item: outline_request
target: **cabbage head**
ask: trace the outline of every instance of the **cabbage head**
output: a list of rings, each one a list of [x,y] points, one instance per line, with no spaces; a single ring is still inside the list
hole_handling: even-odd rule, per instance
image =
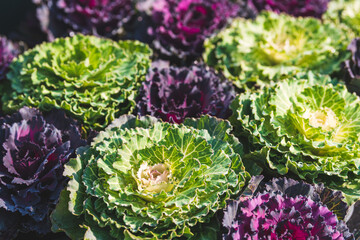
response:
[[[224,81],[212,70],[200,64],[195,64],[188,67],[179,67],[159,68],[155,67],[150,69],[139,91],[136,109],[137,114],[141,116],[148,115],[154,116],[170,123],[182,123],[186,117],[191,117],[196,118],[206,114],[226,119],[231,115],[230,104],[235,97],[235,91],[231,82],[225,79]]]
[[[333,23],[322,23],[320,20],[312,18],[298,18],[282,14],[278,14],[271,12],[263,12],[254,20],[238,19],[234,20],[230,27],[222,31],[217,35],[209,39],[205,43],[205,48],[204,59],[207,64],[223,72],[226,77],[233,80],[235,85],[240,88],[244,87],[244,84],[251,85],[255,83],[262,85],[266,85],[270,82],[292,76],[299,72],[310,71],[322,74],[330,74],[341,69],[341,63],[350,56],[346,49],[347,45],[351,40],[351,36],[342,28],[337,28]]]
[[[63,230],[72,239],[203,239],[215,239],[219,232],[211,226],[204,228],[217,211],[226,206],[226,200],[239,193],[248,178],[241,160],[242,146],[234,136],[228,133],[232,130],[230,122],[207,116],[197,119],[185,119],[183,124],[170,124],[149,116],[140,118],[124,115],[118,119],[96,138],[90,147],[79,149],[77,158],[70,160],[65,169],[65,174],[71,178],[66,190],[62,192],[60,202],[52,215],[53,231]]]
[[[24,107],[17,112],[11,115],[0,117],[0,240],[9,240],[15,238],[18,232],[31,232],[35,234],[43,235],[49,233],[51,227],[49,215],[59,200],[60,192],[66,185],[68,181],[67,177],[63,176],[64,164],[68,162],[77,147],[86,145],[86,141],[82,140],[80,134],[80,125],[72,119],[67,117],[62,110],[53,110],[47,113],[42,114],[36,109]]]
[[[329,8],[327,14],[326,12],[325,18],[326,20],[330,20],[338,24],[344,24],[354,32],[356,37],[360,37],[360,1],[356,0],[332,0],[329,4]]]
[[[101,36],[114,39],[118,39],[124,35],[124,30],[134,19],[136,14],[134,1],[130,0],[48,0],[32,0],[37,7],[36,12],[36,16],[42,31],[47,35],[48,39],[52,40],[57,37],[75,33],[81,33],[85,35],[90,35]]]
[[[360,197],[360,148],[359,144],[360,128],[360,99],[354,94],[349,93],[344,85],[331,85],[329,77],[319,77],[309,74],[283,81],[271,87],[267,87],[260,91],[252,93],[248,92],[237,97],[232,104],[233,115],[231,121],[236,129],[236,135],[242,138],[247,138],[250,143],[246,150],[247,154],[244,158],[244,164],[253,173],[265,172],[271,175],[286,175],[303,179],[310,182],[324,182],[325,186],[344,192],[348,202]]]
[[[253,184],[254,180],[257,182],[260,175],[252,178],[248,188],[253,191],[249,196],[243,194],[239,201],[229,201],[224,214],[223,225],[227,229],[227,234],[224,234],[223,239],[228,240],[255,239],[310,239],[355,240],[351,229],[348,228],[345,222],[340,219],[347,213],[348,206],[341,200],[342,196],[339,191],[335,191],[325,188],[321,185],[311,185],[303,182],[285,178],[275,178],[268,182],[261,182],[259,187]],[[351,212],[354,214],[346,215],[350,217],[357,213]]]
[[[14,60],[10,66],[10,71],[7,76],[11,83],[12,89],[4,93],[3,99],[3,108],[5,112],[13,111],[25,105],[38,107],[45,111],[54,107],[66,110],[75,118],[83,122],[86,128],[104,129],[113,119],[129,112],[135,104],[134,100],[137,91],[145,77],[146,72],[150,64],[151,50],[145,45],[135,41],[124,41],[116,42],[91,36],[78,35],[67,38],[61,38],[49,43],[44,43],[24,53]]]

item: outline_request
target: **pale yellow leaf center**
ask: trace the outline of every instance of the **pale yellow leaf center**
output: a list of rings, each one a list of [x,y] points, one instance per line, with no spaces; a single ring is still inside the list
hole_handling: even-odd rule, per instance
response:
[[[167,191],[171,191],[171,190],[173,186],[169,181],[169,180],[171,176],[169,168],[166,164],[157,164],[153,166],[149,166],[145,161],[140,167],[137,173],[137,176],[140,183],[139,188],[140,191],[144,191],[155,193],[160,193],[162,189],[163,190],[167,192]]]
[[[316,128],[321,127],[324,131],[329,131],[333,129],[338,126],[338,121],[335,113],[329,108],[325,107],[325,108],[318,110],[314,112],[305,112],[304,117],[309,119],[309,123],[311,126]]]

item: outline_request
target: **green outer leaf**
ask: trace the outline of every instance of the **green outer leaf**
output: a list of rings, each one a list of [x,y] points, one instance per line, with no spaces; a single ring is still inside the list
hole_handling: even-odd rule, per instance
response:
[[[344,193],[349,204],[360,197],[360,145],[358,141],[360,134],[360,100],[356,95],[348,93],[344,85],[326,84],[326,78],[309,75],[309,80],[304,80],[306,75],[280,82],[271,87],[266,87],[261,91],[252,93],[248,92],[237,97],[232,104],[233,115],[229,118],[235,128],[235,134],[241,139],[248,139],[250,144],[247,148],[243,159],[246,170],[255,175],[264,172],[269,175],[286,175],[317,183],[324,182],[327,187],[340,190]],[[304,114],[307,110],[314,112],[327,107],[335,113],[337,120],[336,128],[328,131],[312,126]]]
[[[69,212],[68,206],[69,198],[69,192],[65,190],[64,189],[61,193],[59,203],[54,210],[51,215],[52,223],[52,231],[54,232],[58,232],[65,231],[68,236],[72,239],[75,240],[79,240],[84,238],[84,235],[86,231],[80,227],[82,223],[82,219],[79,217],[77,217]]]
[[[25,105],[37,107],[45,111],[54,107],[64,109],[70,113],[73,117],[82,121],[86,128],[104,129],[111,121],[123,114],[129,113],[135,105],[134,99],[141,84],[145,79],[145,75],[150,64],[150,57],[152,52],[148,46],[136,41],[124,41],[116,42],[91,36],[75,35],[74,37],[57,39],[51,43],[44,43],[26,52],[12,62],[8,75],[12,89],[5,89],[2,98],[4,111],[8,112],[16,110]]]
[[[207,64],[223,72],[226,77],[232,80],[238,88],[244,88],[245,84],[250,85],[256,83],[260,85],[267,85],[272,82],[287,78],[301,72],[311,71],[322,74],[330,74],[340,70],[342,62],[350,56],[346,48],[353,36],[342,28],[338,28],[332,23],[322,23],[321,21],[313,18],[297,18],[282,14],[278,14],[270,12],[263,12],[254,20],[238,19],[234,20],[230,26],[205,42],[205,48],[204,59]]]
[[[67,232],[66,225],[57,222],[69,218],[68,214],[81,219],[76,225],[83,235],[87,234],[88,239],[164,239],[187,238],[197,239],[206,238],[207,234],[218,231],[218,225],[207,225],[217,210],[224,208],[226,200],[239,194],[249,177],[241,161],[242,145],[230,132],[232,128],[229,122],[206,116],[199,119],[189,119],[180,125],[173,125],[159,121],[151,117],[122,116],[97,137],[89,148],[81,148],[76,159],[72,159],[66,166],[66,173],[71,179],[66,191],[70,192],[70,199],[61,198],[61,206],[67,206],[68,212],[55,211],[52,218],[60,230]],[[137,177],[138,170],[143,162],[147,162],[150,166],[160,163],[167,164],[171,173],[172,190],[154,193],[138,189],[141,182]],[[193,235],[201,229],[209,232]],[[61,211],[65,211],[67,207],[61,207]],[[69,228],[69,236],[73,230]]]

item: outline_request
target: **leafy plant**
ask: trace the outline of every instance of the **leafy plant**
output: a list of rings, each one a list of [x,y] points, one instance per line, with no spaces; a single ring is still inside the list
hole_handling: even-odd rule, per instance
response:
[[[358,139],[360,131],[359,125],[360,119],[360,99],[355,95],[349,93],[345,86],[329,84],[330,79],[326,77],[317,77],[310,74],[295,77],[253,93],[248,92],[237,97],[232,104],[233,115],[231,121],[237,132],[236,136],[247,138],[250,143],[247,150],[248,154],[244,159],[244,163],[248,170],[256,174],[264,171],[268,174],[288,174],[312,182],[324,182],[327,187],[343,191],[346,195],[348,203],[360,197],[359,157],[360,151]]]
[[[267,85],[271,82],[286,78],[294,75],[299,72],[310,71],[322,74],[330,74],[341,69],[341,63],[350,55],[346,50],[347,45],[350,41],[351,35],[341,28],[337,28],[333,23],[322,23],[320,20],[312,18],[296,18],[291,16],[269,12],[265,12],[257,16],[255,21],[240,19],[234,20],[230,27],[222,31],[217,35],[205,42],[205,51],[204,58],[206,63],[222,71],[226,77],[233,80],[235,85],[242,89],[245,84],[251,85],[255,83],[262,85]]]
[[[247,16],[247,10],[240,9],[239,5],[233,3],[229,0],[157,0],[153,3],[152,14],[152,19],[154,23],[154,27],[150,28],[150,32],[154,37],[154,47],[159,52],[162,57],[178,61],[191,62],[202,55],[203,49],[203,44],[204,40],[216,31],[224,27],[230,18],[242,13]]]
[[[325,16],[325,19],[330,20],[334,22],[339,25],[343,24],[353,31],[353,32],[358,38],[360,35],[360,2],[356,0],[332,0],[329,4],[329,8]]]
[[[46,33],[49,40],[54,40],[54,38],[64,36],[70,33],[81,33],[87,35],[103,36],[110,38],[117,39],[124,34],[124,27],[135,17],[135,10],[134,1],[128,0],[45,0],[32,0],[37,6],[36,16],[39,21],[42,31]]]
[[[126,41],[116,42],[91,36],[75,35],[74,37],[58,39],[50,43],[44,43],[20,55],[10,66],[10,71],[8,75],[12,88],[7,91],[2,98],[4,111],[13,111],[25,105],[38,107],[42,110],[47,110],[54,107],[63,109],[69,112],[73,117],[82,121],[87,129],[94,128],[98,130],[104,128],[115,118],[130,111],[135,104],[134,100],[137,91],[145,77],[150,62],[151,50],[145,45],[135,41]]]
[[[63,111],[59,110],[54,110],[43,116],[38,110],[25,107],[12,115],[6,116],[0,118],[0,218],[0,239],[12,239],[20,231],[35,231],[41,234],[45,234],[50,232],[50,223],[49,214],[54,208],[57,202],[61,191],[66,185],[68,178],[63,177],[64,165],[77,147],[86,145],[86,142],[80,138],[80,126],[73,120],[65,116]],[[54,117],[59,122],[53,122]]]
[[[206,116],[199,119],[187,119],[180,125],[161,122],[152,117],[137,118],[124,115],[118,119],[96,138],[90,148],[79,149],[77,158],[70,160],[66,167],[65,174],[71,178],[66,191],[62,192],[60,202],[52,215],[53,231],[64,231],[73,239],[163,239],[186,238],[201,239],[203,235],[215,239],[219,232],[214,226],[207,228],[207,232],[198,230],[210,221],[215,212],[225,206],[225,200],[239,193],[248,178],[240,158],[242,146],[230,132],[231,128],[229,122]]]
[[[252,186],[253,193],[249,196],[244,196],[238,201],[230,201],[225,211],[223,224],[227,231],[224,235],[224,239],[234,240],[247,239],[350,239],[355,239],[344,222],[338,219],[334,211],[346,212],[348,206],[341,199],[341,193],[329,190],[320,185],[310,185],[303,182],[299,182],[291,179],[279,178],[266,183],[262,182],[260,187]]]
[[[177,123],[182,123],[186,117],[199,117],[202,115],[207,114],[223,118],[228,118],[231,114],[229,107],[230,103],[235,97],[235,92],[231,82],[227,81],[223,81],[211,70],[202,65],[191,65],[193,66],[180,68],[174,67],[164,68],[160,69],[156,67],[149,70],[145,81],[140,89],[137,101],[137,111],[139,115],[143,116],[148,114],[156,117],[168,122]]]

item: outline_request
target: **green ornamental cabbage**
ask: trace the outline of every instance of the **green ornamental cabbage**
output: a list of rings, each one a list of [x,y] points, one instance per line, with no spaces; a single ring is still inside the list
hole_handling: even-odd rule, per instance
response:
[[[13,111],[20,108],[24,105],[38,107],[42,110],[48,110],[54,107],[67,110],[76,118],[82,121],[86,128],[92,127],[98,130],[104,128],[113,120],[122,114],[126,114],[135,104],[134,100],[137,90],[145,79],[145,75],[150,64],[150,57],[152,52],[148,46],[135,41],[124,41],[116,42],[91,36],[75,35],[74,37],[58,39],[51,43],[44,43],[20,55],[10,66],[10,71],[8,75],[12,88],[5,92],[2,97],[4,111]]]
[[[325,19],[328,19],[338,24],[340,24],[338,23],[344,24],[353,31],[356,37],[360,37],[360,1],[358,0],[332,0],[329,4],[329,8],[326,14],[325,15]]]
[[[125,115],[118,119],[96,138],[90,147],[79,149],[77,158],[69,161],[65,168],[65,174],[71,178],[66,190],[62,192],[60,202],[52,215],[53,231],[62,230],[73,239],[194,239],[215,239],[219,233],[213,225],[207,224],[216,211],[224,207],[227,199],[238,194],[249,177],[243,166],[240,156],[242,152],[242,145],[230,132],[232,128],[229,122],[206,116],[199,119],[187,119],[180,125],[161,122],[152,117],[137,117]],[[200,235],[193,235],[200,232]]]
[[[343,29],[337,28],[334,24],[330,23],[323,24],[320,20],[312,18],[297,18],[282,14],[279,15],[271,12],[263,12],[254,20],[238,19],[234,20],[230,27],[222,31],[217,35],[209,39],[205,43],[205,50],[204,59],[207,64],[214,67],[219,70],[223,71],[226,77],[233,80],[235,85],[240,88],[244,87],[244,83],[252,83],[267,84],[273,81],[291,76],[299,72],[311,70],[316,73],[327,74],[340,70],[341,64],[349,55],[346,51],[346,47],[352,38]]]
[[[332,85],[328,77],[316,77],[310,73],[306,76],[301,76],[280,82],[275,85],[253,93],[248,92],[237,97],[232,104],[233,115],[230,119],[233,124],[237,136],[241,138],[247,138],[251,144],[245,148],[244,163],[248,171],[253,174],[264,172],[276,175],[287,175],[316,183],[324,182],[326,186],[344,192],[349,202],[360,197],[360,99],[354,94],[349,93],[344,85]]]

